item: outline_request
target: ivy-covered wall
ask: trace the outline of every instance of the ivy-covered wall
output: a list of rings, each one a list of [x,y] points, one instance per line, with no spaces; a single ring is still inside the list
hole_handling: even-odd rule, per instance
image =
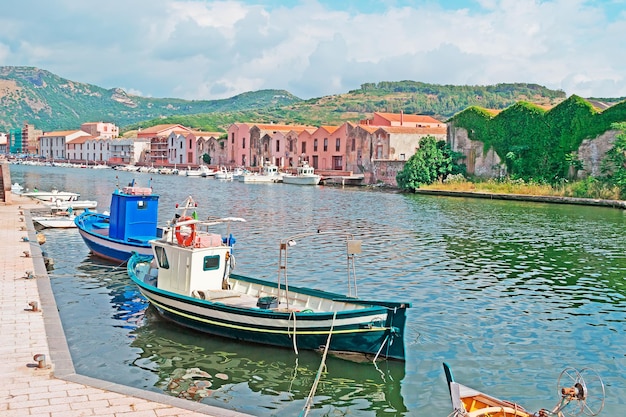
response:
[[[469,150],[460,146],[458,129],[466,130],[469,140],[483,143],[484,158],[491,149],[505,165],[509,174],[515,177],[553,182],[563,178],[567,178],[573,167],[579,168],[585,163],[579,159],[579,149],[583,141],[595,138],[609,131],[612,123],[626,121],[626,100],[599,113],[589,102],[580,97],[574,95],[548,111],[540,107],[526,102],[520,102],[496,114],[485,109],[477,107],[471,107],[457,114],[449,120],[449,141],[453,150],[463,152],[470,158]],[[493,176],[497,169],[491,168],[492,174],[486,172],[487,176]],[[474,159],[480,156],[474,154]]]

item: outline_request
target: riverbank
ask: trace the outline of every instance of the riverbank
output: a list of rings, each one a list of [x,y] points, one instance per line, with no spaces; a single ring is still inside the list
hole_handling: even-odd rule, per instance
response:
[[[516,194],[507,194],[493,193],[474,191],[454,191],[427,189],[419,189],[414,191],[417,194],[446,196],[470,198],[497,199],[501,200],[524,201],[538,202],[560,204],[568,204],[594,206],[609,207],[613,208],[626,209],[626,201],[620,200],[608,200],[602,199],[580,198],[554,196],[538,195]]]
[[[0,232],[4,238],[0,240],[1,261],[0,284],[0,325],[2,336],[0,374],[4,382],[0,388],[0,415],[7,417],[37,416],[48,417],[98,416],[107,417],[173,417],[177,416],[194,417],[204,416],[247,417],[245,414],[172,397],[162,394],[130,387],[76,374],[44,262],[44,258],[29,210],[37,206],[30,199],[13,195],[10,203],[0,204]]]

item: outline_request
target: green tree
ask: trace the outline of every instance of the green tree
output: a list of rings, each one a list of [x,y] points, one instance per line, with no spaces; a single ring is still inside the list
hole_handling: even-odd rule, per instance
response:
[[[211,157],[208,153],[204,153],[202,156],[202,159],[205,164],[210,165],[211,163]]]
[[[460,165],[456,162],[462,157],[462,154],[452,151],[448,144],[444,141],[438,141],[434,136],[426,136],[420,140],[419,148],[415,154],[409,158],[402,171],[398,172],[396,180],[400,189],[413,191],[417,189],[422,185],[444,180],[449,174],[465,173],[464,165]]]

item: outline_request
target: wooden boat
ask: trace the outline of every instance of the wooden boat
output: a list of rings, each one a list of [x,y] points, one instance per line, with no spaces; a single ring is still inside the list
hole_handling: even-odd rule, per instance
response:
[[[451,398],[453,411],[450,417],[562,417],[566,415],[577,415],[583,412],[589,416],[599,415],[604,406],[605,392],[603,382],[597,373],[589,368],[585,368],[580,371],[572,368],[565,369],[559,377],[557,384],[557,390],[561,398],[555,407],[551,409],[542,409],[534,413],[527,411],[521,406],[513,402],[502,400],[455,382],[449,365],[444,362],[443,366]]]
[[[304,185],[317,185],[320,183],[321,177],[320,175],[314,173],[314,168],[305,163],[297,167],[296,174],[283,176],[283,183],[291,184]]]
[[[115,262],[122,263],[126,262],[133,252],[148,255],[152,253],[151,247],[148,241],[159,237],[160,231],[157,226],[158,208],[158,196],[152,192],[152,188],[135,186],[134,181],[130,185],[121,189],[116,188],[111,197],[110,214],[94,212],[87,210],[75,218],[75,222],[81,236],[92,253],[97,256]]]
[[[403,337],[407,310],[411,303],[403,302],[363,300],[353,296],[293,286],[287,282],[287,252],[297,239],[328,234],[346,241],[348,274],[354,273],[354,255],[360,252],[360,241],[354,240],[351,235],[327,232],[299,234],[280,241],[278,280],[273,281],[233,274],[234,263],[233,246],[235,241],[230,232],[230,223],[245,221],[239,218],[225,218],[200,221],[186,213],[187,209],[196,206],[192,199],[188,198],[178,221],[164,228],[162,238],[150,241],[154,253],[150,256],[135,254],[128,261],[127,268],[129,276],[143,294],[163,317],[183,326],[207,333],[249,342],[291,348],[297,351],[303,349],[312,350],[323,349],[327,352],[365,355],[369,361],[384,358],[405,360]],[[214,229],[220,226],[227,229],[225,234],[215,233]],[[351,287],[356,293],[356,281]]]

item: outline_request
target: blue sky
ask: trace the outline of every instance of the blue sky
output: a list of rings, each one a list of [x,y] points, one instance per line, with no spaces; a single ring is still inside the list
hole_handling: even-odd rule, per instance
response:
[[[260,89],[284,89],[304,99],[344,93],[369,82],[411,80],[434,84],[479,85],[520,82],[535,83],[585,97],[626,97],[626,0],[292,0],[222,1],[200,0],[60,0],[53,1],[21,0],[4,4],[0,16],[0,65],[33,66],[50,71],[62,77],[107,88],[122,88],[130,93],[144,96],[192,99],[218,99]]]

